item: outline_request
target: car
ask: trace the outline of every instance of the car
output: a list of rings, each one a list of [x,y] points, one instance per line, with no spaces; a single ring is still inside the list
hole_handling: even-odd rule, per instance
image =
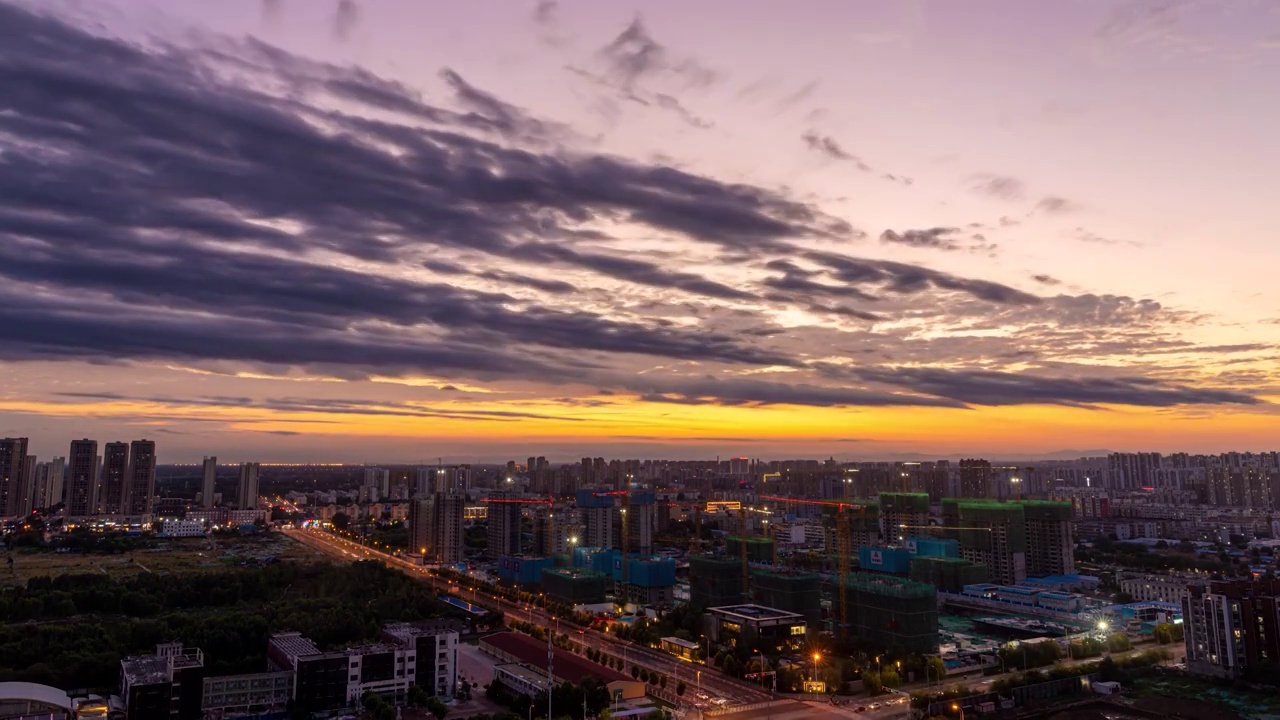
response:
[[[868,707],[864,706],[857,706],[859,707],[855,708],[855,712],[866,712]]]
[[[870,710],[876,710],[880,708],[881,704],[877,702],[878,703],[873,703],[869,706]]]

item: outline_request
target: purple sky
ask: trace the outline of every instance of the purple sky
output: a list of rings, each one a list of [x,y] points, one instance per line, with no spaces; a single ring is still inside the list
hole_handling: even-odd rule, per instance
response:
[[[1275,122],[1280,115],[1280,5],[1269,2],[656,2],[430,3],[411,0],[0,2],[0,83],[20,91],[0,104],[0,216],[9,333],[0,333],[0,435],[29,435],[40,456],[63,453],[70,438],[158,437],[162,462],[216,453],[229,459],[373,461],[621,454],[635,456],[761,455],[1030,454],[1078,449],[1258,449],[1274,438],[1280,308]]]

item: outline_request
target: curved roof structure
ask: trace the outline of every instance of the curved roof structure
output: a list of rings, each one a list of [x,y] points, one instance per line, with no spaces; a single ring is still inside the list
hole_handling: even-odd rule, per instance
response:
[[[0,682],[0,703],[16,701],[26,701],[48,706],[60,708],[69,712],[73,709],[72,701],[69,695],[63,690],[50,686],[26,682]]]

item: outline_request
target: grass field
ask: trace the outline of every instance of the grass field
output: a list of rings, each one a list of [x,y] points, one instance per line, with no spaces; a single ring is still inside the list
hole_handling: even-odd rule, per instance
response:
[[[12,569],[0,564],[0,584],[24,584],[31,577],[89,573],[104,573],[114,577],[130,575],[146,571],[163,574],[197,572],[274,558],[281,560],[323,560],[323,555],[279,533],[268,533],[264,535],[221,538],[212,541],[206,538],[189,538],[161,540],[158,547],[112,555],[67,553],[22,549],[0,554],[13,557]]]

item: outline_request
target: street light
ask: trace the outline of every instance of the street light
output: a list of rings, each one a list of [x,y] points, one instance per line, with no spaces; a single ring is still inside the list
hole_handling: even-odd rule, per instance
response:
[[[953,712],[958,712],[960,720],[964,720],[964,716],[965,717],[963,708],[956,703],[954,703],[950,706]]]
[[[814,652],[812,656],[813,662],[814,663],[813,670],[813,678],[815,682],[818,680],[818,666],[822,655],[818,652]]]

